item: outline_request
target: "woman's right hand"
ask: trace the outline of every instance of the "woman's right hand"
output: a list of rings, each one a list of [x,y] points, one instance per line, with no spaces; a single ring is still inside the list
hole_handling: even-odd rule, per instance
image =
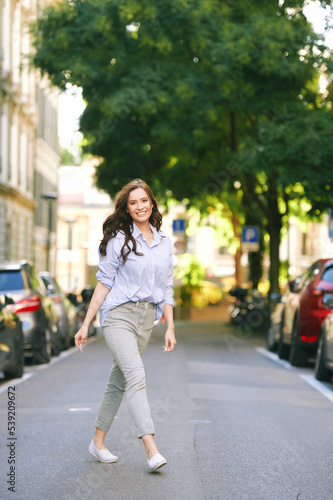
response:
[[[91,322],[95,316],[97,312],[110,290],[99,281],[96,286],[92,297],[84,320],[82,325],[74,337],[76,346],[82,353],[82,348],[86,341],[88,337],[88,332],[89,326]]]
[[[82,352],[82,349],[88,337],[88,328],[82,325],[78,332],[74,335],[75,343],[76,347]]]

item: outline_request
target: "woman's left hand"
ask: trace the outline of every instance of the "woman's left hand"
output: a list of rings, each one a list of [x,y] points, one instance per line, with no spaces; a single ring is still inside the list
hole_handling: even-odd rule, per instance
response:
[[[168,327],[165,334],[165,340],[164,351],[167,352],[172,351],[174,348],[177,342],[175,336],[174,329],[170,327]]]

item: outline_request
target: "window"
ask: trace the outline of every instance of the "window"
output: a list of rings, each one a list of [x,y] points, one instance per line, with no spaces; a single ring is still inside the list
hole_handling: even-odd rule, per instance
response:
[[[333,284],[333,266],[328,268],[324,271],[324,272],[322,276],[322,280]]]
[[[17,270],[13,271],[14,270],[0,270],[0,292],[4,292],[18,290],[22,290],[25,288],[23,279],[21,271]]]
[[[317,274],[318,274],[319,270],[319,266],[318,262],[315,262],[309,269],[305,271],[304,275],[304,279],[302,285],[303,287],[308,285]]]

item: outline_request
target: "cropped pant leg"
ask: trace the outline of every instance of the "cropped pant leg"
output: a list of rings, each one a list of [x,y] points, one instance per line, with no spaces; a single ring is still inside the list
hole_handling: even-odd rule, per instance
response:
[[[147,400],[145,374],[142,355],[148,343],[153,328],[155,311],[155,307],[151,304],[144,302],[133,303],[129,302],[110,311],[103,325],[103,334],[114,358],[114,362],[95,423],[96,427],[104,431],[108,431],[118,410],[125,392],[127,399],[129,413],[136,430],[136,434],[139,439],[144,435],[155,433],[149,405]]]

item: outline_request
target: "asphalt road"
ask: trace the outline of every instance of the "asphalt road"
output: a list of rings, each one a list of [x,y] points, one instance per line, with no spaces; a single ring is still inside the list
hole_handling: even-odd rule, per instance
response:
[[[117,464],[102,464],[89,454],[87,449],[94,432],[94,421],[104,389],[112,360],[101,335],[89,342],[82,354],[74,348],[55,359],[50,365],[27,368],[24,381],[0,385],[0,429],[1,433],[0,466],[0,498],[20,500],[90,500],[107,499],[208,500],[212,499],[235,500],[327,500],[333,498],[333,385],[310,386],[314,382],[312,370],[292,368],[287,362],[280,362],[265,351],[263,336],[253,335],[246,339],[238,335],[224,323],[177,323],[178,343],[173,353],[162,353],[164,325],[157,326],[144,357],[149,399],[156,428],[156,439],[160,452],[168,459],[168,464],[158,472],[150,474],[142,442],[135,437],[124,400],[107,440],[107,447],[120,458]],[[14,436],[8,434],[8,405],[8,389],[10,385],[16,388],[12,391],[16,410]],[[8,489],[11,472],[15,492]]]

